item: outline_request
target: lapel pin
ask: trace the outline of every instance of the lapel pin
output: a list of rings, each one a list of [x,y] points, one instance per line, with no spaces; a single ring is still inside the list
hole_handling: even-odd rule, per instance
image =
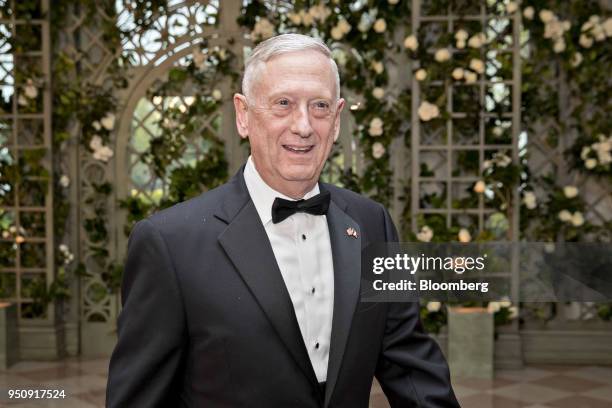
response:
[[[347,235],[356,239],[357,237],[358,239],[358,234],[356,230],[354,228],[350,227],[348,229],[347,227],[346,233]]]

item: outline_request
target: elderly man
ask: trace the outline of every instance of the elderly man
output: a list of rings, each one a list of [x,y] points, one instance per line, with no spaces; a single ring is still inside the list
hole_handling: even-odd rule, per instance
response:
[[[419,306],[414,303],[360,303],[360,250],[370,242],[396,241],[398,236],[388,213],[381,205],[349,191],[317,181],[339,132],[340,114],[346,103],[340,96],[338,71],[328,48],[321,41],[299,34],[284,34],[258,44],[246,63],[242,94],[234,95],[238,133],[250,141],[251,155],[239,172],[225,185],[167,209],[137,223],[130,237],[122,293],[123,309],[119,317],[118,342],[111,359],[107,393],[108,407],[252,407],[256,408],[297,407],[367,407],[373,379],[376,375],[392,407],[458,407],[450,382],[448,367],[436,343],[424,333],[419,318]]]

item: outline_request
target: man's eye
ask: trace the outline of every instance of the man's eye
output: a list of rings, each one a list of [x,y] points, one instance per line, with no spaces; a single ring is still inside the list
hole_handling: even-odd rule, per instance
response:
[[[281,99],[276,103],[282,106],[289,106],[290,103],[289,100],[285,99]]]
[[[322,102],[317,102],[315,103],[315,107],[318,109],[327,109],[329,108],[329,104],[321,101]]]

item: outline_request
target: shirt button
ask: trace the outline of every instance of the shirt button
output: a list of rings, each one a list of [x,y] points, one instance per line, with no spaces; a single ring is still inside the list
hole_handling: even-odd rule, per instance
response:
[[[319,347],[319,343],[318,341],[315,345],[315,349],[318,349]]]
[[[307,238],[305,234],[302,234],[301,238],[302,236],[302,240],[306,240],[306,238]]]
[[[312,287],[311,292],[314,296],[315,293],[315,287]]]

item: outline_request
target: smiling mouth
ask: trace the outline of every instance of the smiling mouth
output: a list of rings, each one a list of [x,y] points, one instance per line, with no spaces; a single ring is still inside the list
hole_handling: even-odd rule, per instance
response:
[[[282,147],[286,150],[294,153],[303,154],[310,152],[314,147],[314,145],[306,146],[298,146],[286,145],[282,145]]]

